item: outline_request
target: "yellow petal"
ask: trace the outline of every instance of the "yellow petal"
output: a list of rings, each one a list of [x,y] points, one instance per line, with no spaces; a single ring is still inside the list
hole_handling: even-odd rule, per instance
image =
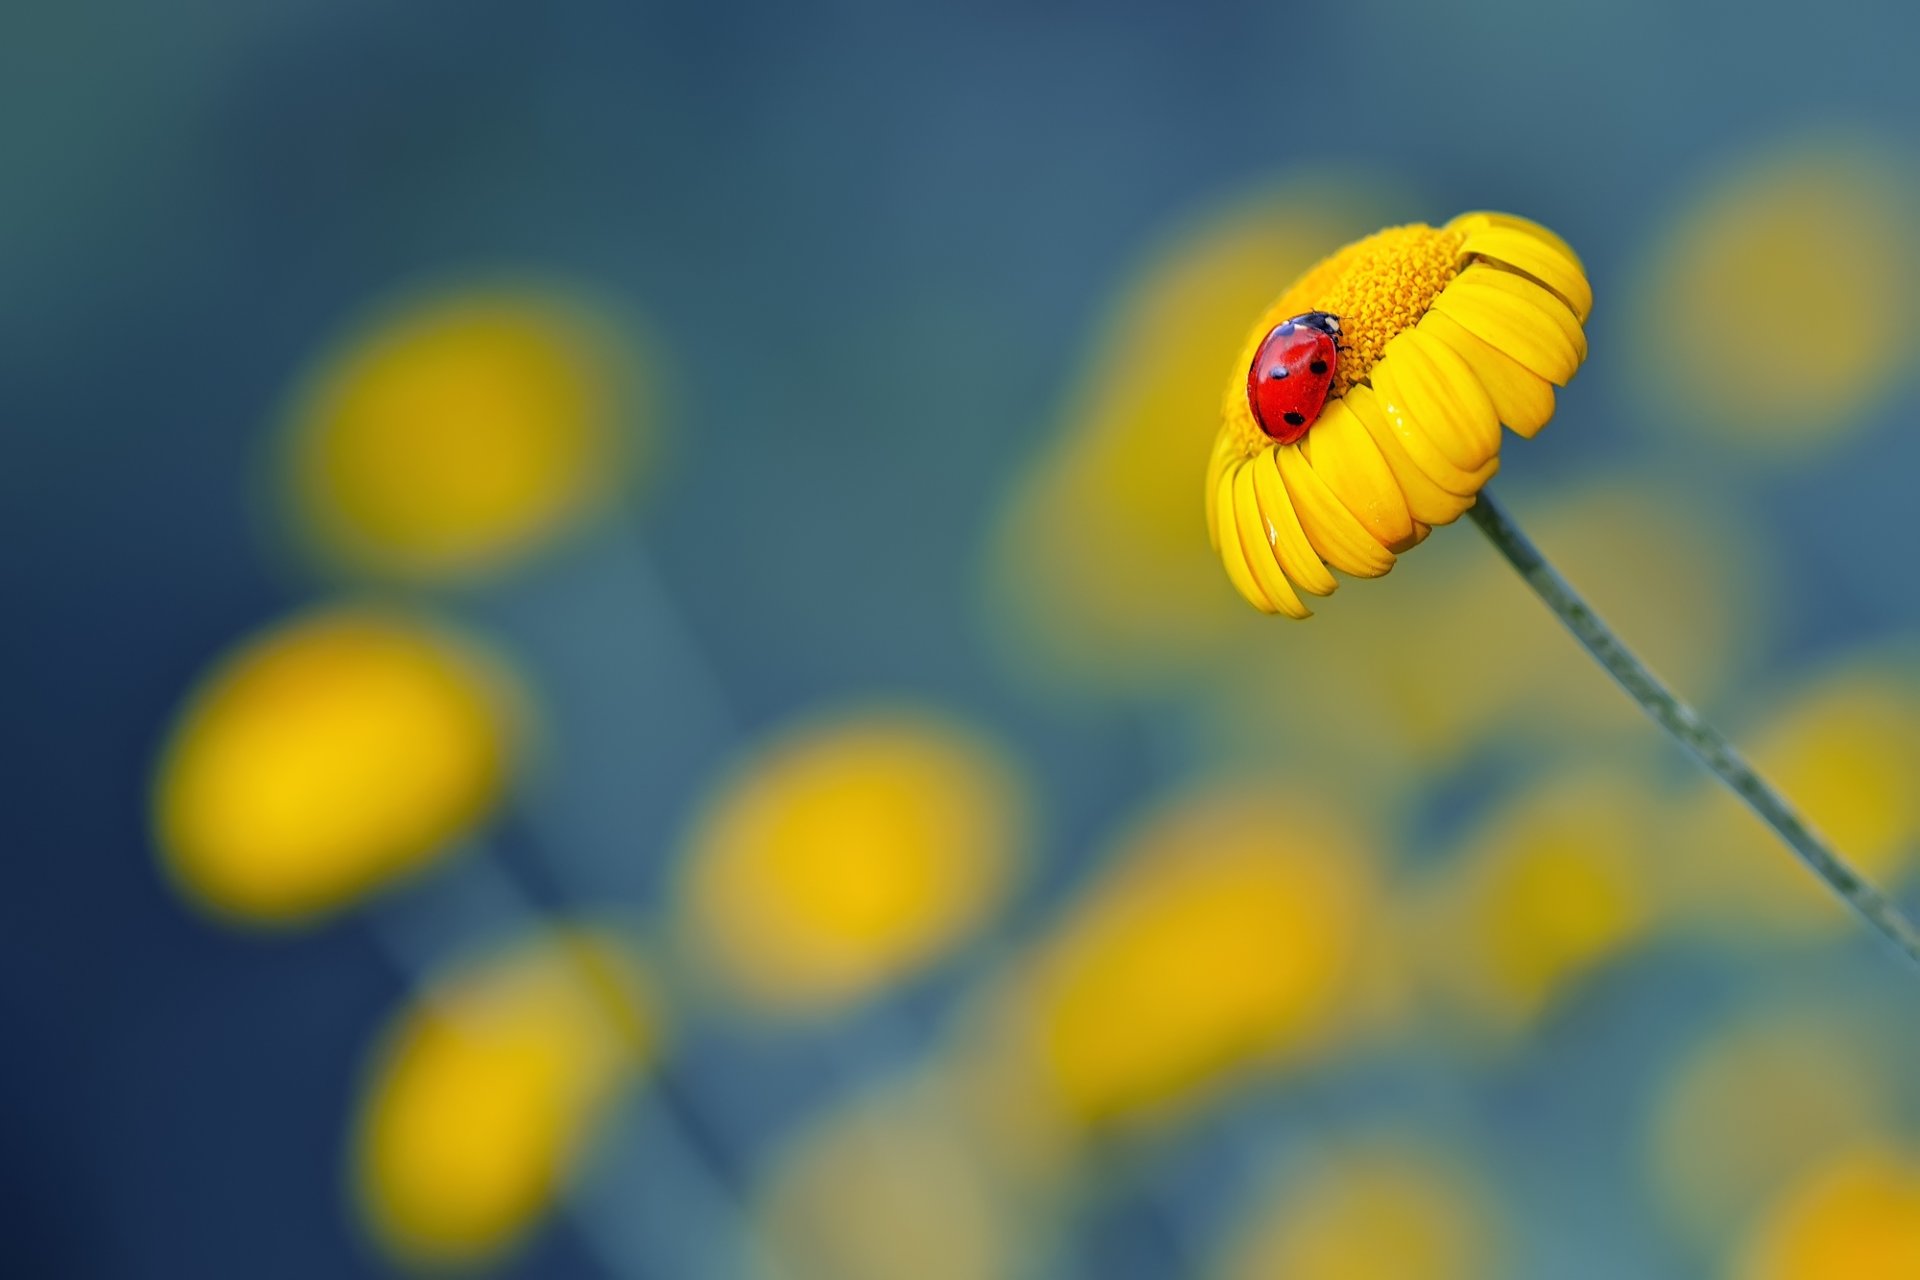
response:
[[[1483,263],[1470,265],[1457,277],[1466,279],[1477,288],[1493,288],[1539,307],[1572,345],[1579,360],[1583,363],[1588,354],[1588,345],[1584,327],[1568,305],[1539,283],[1517,274]]]
[[[1467,471],[1475,470],[1498,451],[1500,440],[1499,415],[1469,365],[1457,354],[1436,339],[1409,329],[1389,341],[1385,356],[1372,372],[1375,391],[1385,405],[1399,405],[1454,466]]]
[[[1592,290],[1577,260],[1533,234],[1510,227],[1488,225],[1469,232],[1461,250],[1463,255],[1477,255],[1523,272],[1548,288],[1568,305],[1578,320],[1584,324],[1592,309]]]
[[[1567,242],[1545,226],[1517,215],[1487,211],[1474,211],[1460,215],[1449,222],[1448,229],[1472,232],[1487,228],[1498,228],[1521,232],[1534,238],[1563,255],[1584,273],[1584,268],[1578,256]]]
[[[1359,386],[1343,397],[1343,401],[1374,442],[1395,477],[1416,526],[1449,524],[1472,505],[1472,497],[1456,494],[1438,484],[1419,467],[1407,453],[1398,435],[1389,423],[1372,389]],[[1497,468],[1497,458],[1487,466]]]
[[[1234,514],[1232,496],[1233,468],[1222,473],[1217,487],[1214,508],[1216,519],[1216,546],[1228,575],[1234,586],[1248,602],[1264,613],[1276,613],[1277,609],[1260,588],[1253,576],[1240,540]]]
[[[1410,410],[1404,390],[1390,373],[1383,379],[1384,364],[1375,370],[1374,403],[1406,455],[1422,473],[1444,490],[1462,496],[1470,496],[1478,490],[1481,481],[1475,480],[1476,473],[1485,460],[1475,467],[1460,466],[1442,449],[1428,429]]]
[[[1413,524],[1405,497],[1385,459],[1351,409],[1342,400],[1329,403],[1305,440],[1310,463],[1329,487],[1380,544],[1391,547],[1410,538]]]
[[[1301,601],[1279,566],[1271,537],[1256,497],[1253,468],[1259,463],[1257,457],[1236,469],[1232,485],[1232,503],[1243,550],[1256,581],[1269,600],[1285,615],[1297,619],[1311,617],[1311,611]]]
[[[1307,538],[1278,470],[1275,448],[1269,448],[1250,463],[1259,505],[1270,532],[1274,552],[1283,570],[1300,589],[1321,596],[1328,596],[1337,588],[1337,581],[1327,569]]]
[[[1521,277],[1489,267],[1473,266],[1459,274],[1435,300],[1432,307],[1454,318],[1465,328],[1547,380],[1561,386],[1571,379],[1586,354],[1585,340],[1578,323],[1564,304],[1545,289]]]
[[[1466,360],[1488,393],[1502,422],[1521,436],[1531,438],[1551,419],[1556,404],[1553,385],[1461,326],[1454,318],[1436,311],[1429,311],[1417,328],[1441,340]]]
[[[1396,558],[1368,533],[1366,527],[1342,505],[1294,443],[1275,450],[1282,480],[1301,518],[1302,526],[1315,551],[1334,567],[1357,577],[1379,577],[1391,569]]]
[[[1217,504],[1222,477],[1237,460],[1238,450],[1234,440],[1227,432],[1217,434],[1207,473],[1205,488],[1207,532],[1211,547],[1218,552],[1220,546]]]

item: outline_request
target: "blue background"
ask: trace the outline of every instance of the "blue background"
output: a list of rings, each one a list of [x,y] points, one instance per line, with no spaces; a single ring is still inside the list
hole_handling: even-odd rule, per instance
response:
[[[354,921],[271,942],[218,930],[184,910],[157,875],[146,827],[146,777],[180,693],[229,641],[314,595],[265,538],[251,497],[265,430],[294,371],[370,295],[478,263],[529,263],[641,303],[672,358],[669,457],[620,536],[465,609],[526,654],[568,655],[548,689],[562,722],[598,694],[674,711],[631,733],[630,786],[607,817],[664,844],[734,737],[842,693],[904,690],[961,706],[1015,741],[1047,797],[1050,845],[1069,850],[1166,769],[1162,748],[1125,715],[1035,705],[998,669],[980,635],[976,558],[998,495],[1040,440],[1103,306],[1143,245],[1204,201],[1295,165],[1355,165],[1405,181],[1430,218],[1473,207],[1524,209],[1578,244],[1603,292],[1594,347],[1608,341],[1605,290],[1693,172],[1729,150],[1809,125],[1861,120],[1906,137],[1920,118],[1913,15],[1902,5],[1428,4],[654,4],[318,3],[142,5],[16,0],[0,20],[0,577],[5,603],[7,869],[0,904],[0,1219],[14,1275],[351,1277],[380,1270],[341,1209],[341,1124],[357,1089],[358,1047],[389,1012],[402,981]],[[1916,621],[1907,511],[1917,438],[1901,427],[1813,470],[1721,480],[1704,445],[1691,464],[1769,514],[1798,593],[1774,646],[1782,662]],[[769,1132],[824,1094],[826,1048],[802,1044],[697,1076],[725,1158],[744,1168]],[[1543,435],[1524,465],[1540,479],[1575,476],[1619,451],[1635,401],[1607,374],[1590,372],[1562,404],[1582,426]],[[1563,1206],[1569,1275],[1663,1274],[1674,1258],[1593,1204]],[[1591,1081],[1591,1115],[1524,1118],[1525,1089],[1469,1123],[1574,1145],[1629,1085],[1581,1044],[1540,1050]],[[1118,1209],[1069,1254],[1087,1276],[1170,1275]],[[912,991],[878,1041],[849,1032],[857,1061],[885,1061],[899,1026],[930,1026],[954,977]],[[1623,1016],[1677,1026],[1719,996],[1711,973],[1650,1009],[1622,976]],[[596,1274],[563,1227],[543,1234],[511,1274]],[[571,892],[650,898],[658,865],[639,858],[620,869]],[[641,565],[652,595],[607,594],[597,557]],[[1356,1098],[1421,1088],[1411,1067],[1400,1079],[1351,1082]],[[1177,1154],[1163,1172],[1169,1204],[1197,1196]],[[1841,552],[1864,537],[1884,553],[1864,566]],[[1256,1141],[1243,1123],[1202,1152]]]

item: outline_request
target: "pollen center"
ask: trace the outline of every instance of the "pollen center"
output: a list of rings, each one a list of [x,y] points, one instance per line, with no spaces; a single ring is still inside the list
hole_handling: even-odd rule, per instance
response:
[[[1343,348],[1330,394],[1337,397],[1366,379],[1390,339],[1417,322],[1456,272],[1466,233],[1413,224],[1386,229],[1345,248],[1317,265],[1289,290],[1273,310],[1283,315],[1319,309],[1340,317]]]

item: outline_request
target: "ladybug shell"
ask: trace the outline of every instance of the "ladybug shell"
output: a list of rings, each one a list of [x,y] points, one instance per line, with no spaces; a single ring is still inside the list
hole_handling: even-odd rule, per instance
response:
[[[1306,317],[1297,317],[1277,325],[1262,342],[1248,372],[1248,401],[1256,421],[1267,435],[1281,444],[1293,443],[1305,435],[1324,407],[1339,357],[1334,336]]]

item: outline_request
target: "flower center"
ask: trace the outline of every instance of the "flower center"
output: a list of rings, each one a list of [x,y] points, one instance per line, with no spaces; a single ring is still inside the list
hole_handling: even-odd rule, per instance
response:
[[[1412,224],[1389,228],[1343,248],[1317,264],[1291,286],[1262,314],[1241,356],[1223,406],[1225,439],[1240,457],[1251,457],[1274,443],[1252,409],[1247,372],[1274,326],[1306,312],[1324,311],[1338,318],[1341,344],[1333,374],[1326,389],[1325,402],[1335,401],[1356,385],[1367,381],[1391,340],[1417,323],[1458,271],[1467,231]]]
[[[1273,310],[1286,316],[1311,309],[1329,312],[1340,318],[1343,345],[1331,393],[1335,398],[1366,379],[1390,339],[1415,324],[1456,272],[1465,232],[1437,229],[1422,223],[1389,228],[1346,247],[1317,265],[1290,289]]]

